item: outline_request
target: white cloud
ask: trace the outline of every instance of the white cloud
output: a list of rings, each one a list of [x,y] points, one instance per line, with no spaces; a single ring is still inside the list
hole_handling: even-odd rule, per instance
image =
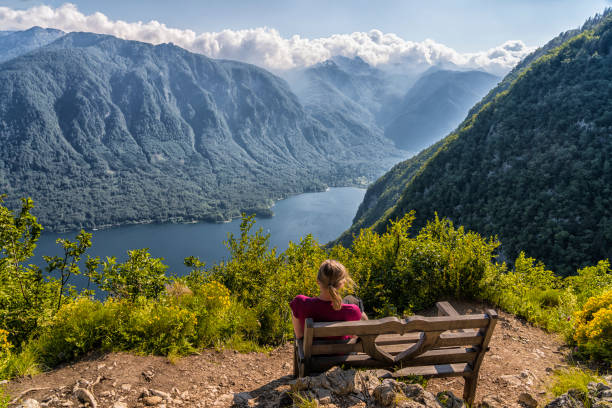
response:
[[[64,31],[85,31],[112,35],[123,39],[136,40],[157,44],[171,42],[186,49],[215,58],[233,59],[248,62],[274,70],[281,70],[311,65],[325,60],[335,55],[350,57],[358,56],[374,66],[395,66],[407,63],[420,66],[451,63],[463,68],[479,68],[499,74],[507,72],[526,55],[533,50],[521,41],[509,41],[495,48],[474,53],[460,53],[444,45],[431,40],[416,42],[405,40],[392,33],[384,33],[379,30],[333,35],[325,38],[307,39],[297,35],[284,39],[277,30],[270,28],[257,28],[241,30],[227,30],[197,34],[191,30],[170,28],[158,21],[142,22],[127,22],[120,20],[111,20],[103,14],[98,12],[88,15],[81,13],[75,5],[68,3],[56,8],[45,6],[37,6],[22,10],[0,7],[0,29],[25,29],[35,26],[60,29]]]

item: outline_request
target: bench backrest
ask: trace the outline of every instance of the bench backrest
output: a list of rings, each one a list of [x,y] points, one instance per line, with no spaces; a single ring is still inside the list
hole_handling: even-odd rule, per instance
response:
[[[341,365],[372,367],[403,367],[463,363],[469,364],[471,370],[477,371],[492,334],[498,313],[488,309],[486,314],[460,315],[446,302],[439,302],[438,307],[440,313],[447,316],[432,317],[414,316],[404,319],[394,317],[365,321],[322,322],[314,323],[311,318],[306,320],[303,342],[301,346],[304,360],[311,371],[323,371],[335,365]],[[336,336],[355,336],[348,340],[325,340]]]

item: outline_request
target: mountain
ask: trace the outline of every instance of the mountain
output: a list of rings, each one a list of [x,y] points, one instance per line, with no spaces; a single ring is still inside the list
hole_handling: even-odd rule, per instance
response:
[[[395,145],[399,148],[411,151],[419,151],[437,141],[454,129],[463,119],[471,107],[483,97],[500,80],[496,76],[480,71],[461,71],[435,70],[426,73],[413,85],[404,97],[389,123],[385,125],[385,136],[394,141]]]
[[[340,124],[351,129],[363,129],[378,137],[382,135],[393,141],[398,148],[412,152],[416,152],[439,140],[460,123],[471,106],[483,97],[500,79],[482,71],[464,71],[445,69],[440,66],[431,67],[424,72],[404,67],[402,74],[399,66],[390,71],[372,67],[359,57],[351,58],[337,56],[303,70],[292,72],[286,75],[291,87],[309,112],[322,122]]]
[[[56,230],[151,221],[186,220],[223,220],[239,215],[240,211],[267,213],[272,200],[296,193],[321,189],[328,185],[355,185],[382,174],[384,159],[397,153],[386,139],[374,140],[359,134],[337,136],[307,113],[283,80],[262,69],[243,63],[210,59],[169,44],[153,45],[89,33],[70,33],[47,45],[0,65],[0,191],[8,192],[9,202],[14,208],[18,197],[31,195],[37,204],[36,213],[43,225]]]
[[[6,31],[0,32],[0,63],[19,56],[46,45],[66,34],[62,31],[54,29],[45,29],[38,27],[33,27],[23,31]]]
[[[527,59],[532,62],[515,70],[479,106],[459,127],[432,150],[426,150],[408,162],[398,165],[370,187],[351,228],[340,239],[347,245],[360,227],[372,226],[378,231],[384,230],[388,222],[414,209],[417,215],[415,231],[436,213],[481,234],[498,235],[503,245],[501,251],[502,259],[513,260],[521,250],[541,260],[559,274],[566,275],[581,267],[612,256],[612,137],[612,13],[608,11],[590,21],[578,32],[565,33]],[[385,193],[397,198],[390,206],[391,200],[385,200]]]

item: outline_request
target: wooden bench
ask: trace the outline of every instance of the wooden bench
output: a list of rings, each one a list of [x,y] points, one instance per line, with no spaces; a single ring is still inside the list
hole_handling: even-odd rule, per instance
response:
[[[395,370],[392,375],[397,378],[416,375],[427,377],[447,377],[460,376],[465,378],[463,399],[472,406],[474,400],[480,367],[499,315],[493,310],[487,310],[486,314],[461,315],[447,302],[437,302],[438,317],[413,316],[406,319],[391,317],[376,320],[358,321],[325,322],[315,323],[310,319],[306,319],[303,339],[296,340],[294,352],[294,375],[301,377],[310,373],[321,372],[338,365],[350,367],[390,368]],[[322,340],[334,336],[355,336],[347,340]]]

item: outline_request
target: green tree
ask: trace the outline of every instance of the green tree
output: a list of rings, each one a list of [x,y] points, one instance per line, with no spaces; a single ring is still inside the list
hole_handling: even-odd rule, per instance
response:
[[[92,271],[92,279],[99,285],[100,289],[108,291],[111,297],[129,299],[133,301],[140,296],[148,298],[156,298],[163,292],[168,279],[165,272],[168,267],[162,263],[163,258],[152,258],[146,247],[142,249],[132,250],[128,251],[128,260],[123,263],[117,263],[116,257],[109,257],[102,263],[103,269],[102,273],[96,271]]]

